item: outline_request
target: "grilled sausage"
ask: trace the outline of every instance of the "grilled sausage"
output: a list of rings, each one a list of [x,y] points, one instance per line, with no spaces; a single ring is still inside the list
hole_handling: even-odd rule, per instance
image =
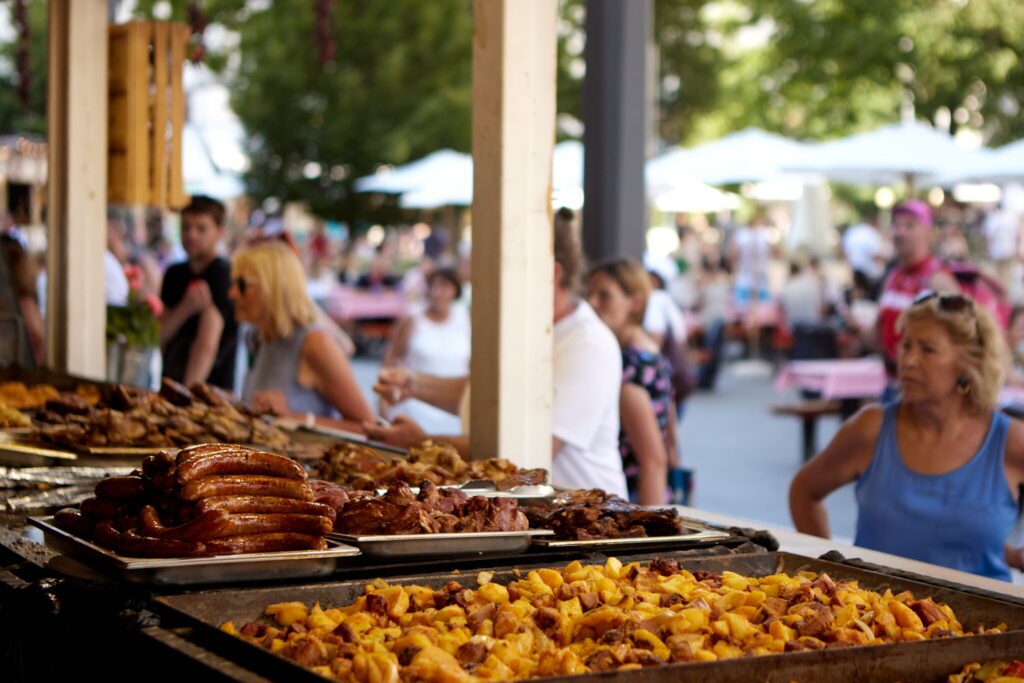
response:
[[[192,557],[206,554],[207,550],[205,545],[201,542],[195,541],[186,541],[164,538],[157,538],[142,535],[132,529],[121,533],[117,547],[121,554],[132,557]]]
[[[151,476],[155,474],[165,472],[171,468],[175,463],[176,456],[173,451],[165,450],[156,455],[149,456],[142,461],[142,470],[145,475]]]
[[[217,496],[200,500],[195,507],[201,512],[212,509],[218,509],[231,513],[286,514],[317,515],[327,517],[333,521],[336,516],[336,510],[328,505],[310,501],[270,496]]]
[[[73,508],[66,508],[56,512],[53,518],[54,524],[60,528],[79,537],[87,539],[91,538],[95,524],[94,520],[82,514],[80,511]]]
[[[332,521],[327,517],[316,515],[288,514],[231,514],[225,527],[219,535],[220,537],[243,536],[282,532],[286,532],[319,536],[330,532],[333,526]],[[225,514],[221,511],[216,511]]]
[[[100,481],[95,488],[96,496],[103,498],[110,498],[118,500],[133,500],[143,497],[145,493],[145,486],[141,477],[133,476],[126,476],[122,477],[109,477]]]
[[[80,506],[81,513],[95,519],[112,519],[124,513],[128,508],[128,504],[123,501],[115,500],[111,498],[97,498],[94,497],[83,500]]]
[[[313,492],[306,482],[284,478],[258,475],[215,475],[192,480],[181,489],[180,499],[191,501],[217,496],[250,495],[262,495],[309,500],[313,500]]]
[[[219,452],[196,456],[187,460],[177,468],[177,479],[180,485],[201,477],[215,475],[240,474],[269,475],[288,479],[305,480],[306,476],[302,466],[285,456],[257,451],[240,450],[223,453]]]
[[[203,541],[220,536],[227,527],[229,514],[221,510],[210,510],[181,525],[170,527],[164,525],[156,509],[151,506],[145,506],[139,516],[141,530],[146,536],[184,541]]]
[[[100,545],[116,551],[119,547],[121,533],[115,529],[111,520],[102,520],[95,525],[93,532],[93,539]]]
[[[229,537],[210,541],[206,543],[207,554],[225,555],[230,554],[275,552],[311,549],[324,550],[328,545],[322,537],[296,533],[267,533],[254,535]]]
[[[176,460],[176,464],[180,466],[194,458],[200,457],[211,454],[236,452],[241,451],[250,451],[254,450],[243,446],[224,444],[203,444],[184,448],[179,451]]]

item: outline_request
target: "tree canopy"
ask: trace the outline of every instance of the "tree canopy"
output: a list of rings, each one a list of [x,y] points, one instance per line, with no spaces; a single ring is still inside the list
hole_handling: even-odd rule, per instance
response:
[[[979,130],[992,145],[1024,137],[1024,68],[1024,2],[1006,0],[654,0],[652,33],[656,50],[657,133],[665,144],[695,142],[752,125],[800,138],[830,138],[898,120],[901,109],[911,102],[917,117]],[[318,215],[347,221],[384,218],[395,205],[352,192],[354,180],[384,164],[401,164],[443,147],[469,151],[471,111],[472,0],[292,0],[288,2],[216,0],[202,2],[138,0],[135,11],[139,16],[195,20],[195,6],[201,7],[211,27],[226,30],[204,58],[207,65],[219,73],[230,90],[232,106],[247,131],[247,151],[252,161],[245,182],[253,197],[303,201]],[[45,0],[28,0],[32,81],[27,106],[16,97],[15,42],[0,45],[0,132],[45,132]],[[585,0],[560,0],[557,110],[572,125],[560,126],[560,135],[578,136],[583,60]],[[325,33],[332,37],[333,53],[317,44]]]

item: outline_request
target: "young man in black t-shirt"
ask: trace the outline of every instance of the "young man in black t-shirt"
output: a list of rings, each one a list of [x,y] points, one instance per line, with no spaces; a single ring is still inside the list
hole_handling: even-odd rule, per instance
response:
[[[205,196],[194,196],[181,213],[181,240],[189,260],[170,267],[165,274],[161,294],[165,309],[161,322],[161,341],[164,375],[176,381],[190,385],[196,382],[207,382],[229,390],[233,389],[237,336],[237,328],[232,305],[227,295],[231,284],[231,266],[227,260],[217,256],[217,248],[224,236],[225,207],[219,201]]]

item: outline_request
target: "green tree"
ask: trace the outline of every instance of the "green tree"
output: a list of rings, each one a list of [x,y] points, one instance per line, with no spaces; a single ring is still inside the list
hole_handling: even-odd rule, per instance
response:
[[[29,29],[28,47],[30,71],[29,97],[27,104],[21,100],[18,93],[19,76],[14,66],[19,45],[17,37],[10,41],[0,44],[0,134],[29,133],[46,136],[47,58],[47,0],[34,0],[27,3],[27,14]],[[13,12],[9,2],[8,11]]]
[[[933,120],[945,111],[952,115],[952,128],[965,124],[984,130],[995,144],[1024,135],[1024,122],[1018,114],[1024,101],[1024,74],[1020,67],[1020,55],[1024,53],[1024,5],[1015,0],[815,0],[749,0],[753,22],[763,21],[774,27],[767,46],[749,52],[722,86],[734,95],[739,106],[730,114],[735,122],[751,123],[792,135],[812,138],[831,137],[898,119],[903,98],[911,96],[917,117]]]

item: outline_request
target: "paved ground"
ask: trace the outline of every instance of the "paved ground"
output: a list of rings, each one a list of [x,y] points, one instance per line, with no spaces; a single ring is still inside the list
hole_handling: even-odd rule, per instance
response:
[[[787,499],[788,484],[800,465],[800,426],[794,418],[776,417],[769,413],[770,404],[788,399],[773,391],[771,372],[767,365],[745,362],[737,362],[726,366],[714,393],[699,393],[689,401],[681,430],[684,465],[696,470],[694,505],[707,510],[791,527]],[[851,486],[835,493],[827,502],[834,536],[852,540],[855,521],[855,506]],[[356,359],[354,369],[361,385],[368,394],[379,365],[370,359]],[[837,418],[826,418],[819,423],[818,447],[827,443],[838,427]]]

